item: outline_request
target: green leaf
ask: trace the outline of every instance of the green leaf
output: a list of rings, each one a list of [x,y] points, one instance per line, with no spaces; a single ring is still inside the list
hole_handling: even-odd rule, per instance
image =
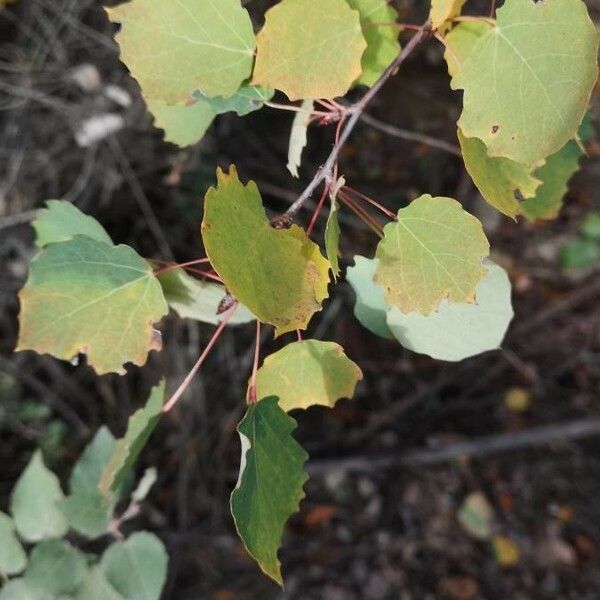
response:
[[[197,90],[192,94],[195,99],[203,101],[209,105],[216,114],[220,114],[228,112],[235,112],[241,117],[246,115],[263,107],[265,102],[269,101],[274,96],[274,90],[245,84],[232,96],[227,98],[221,97],[207,97]]]
[[[400,52],[400,45],[398,41],[398,30],[394,25],[398,17],[396,10],[385,0],[348,0],[349,6],[359,12],[362,30],[367,46],[361,60],[362,74],[357,83],[369,86],[373,85],[389,65]]]
[[[304,329],[315,312],[321,309],[321,303],[327,296],[330,263],[321,254],[318,246],[311,241],[300,227],[293,225],[288,229],[274,229],[269,222],[263,207],[261,197],[255,183],[251,181],[245,186],[240,182],[235,168],[231,167],[230,174],[217,170],[218,185],[207,192],[205,199],[205,211],[202,226],[202,236],[208,257],[229,291],[259,319],[275,326],[277,335],[296,329]]]
[[[207,96],[232,96],[251,74],[255,44],[252,26],[248,13],[241,5],[239,0],[179,0],[135,0],[106,10],[111,20],[122,24],[122,29],[114,36],[120,47],[122,59],[139,83],[145,98],[169,104],[183,104],[194,90],[198,89]]]
[[[314,100],[304,100],[300,107],[300,111],[296,112],[293,122],[289,141],[287,170],[291,173],[293,177],[299,178],[298,169],[301,164],[302,153],[307,143],[307,130],[314,104]]]
[[[359,367],[345,355],[343,348],[336,343],[314,340],[305,340],[288,344],[275,353],[267,357],[257,373],[256,384],[258,397],[276,396],[279,400],[279,407],[285,411],[317,405],[333,407],[340,398],[352,398],[358,381],[362,379],[362,373]]]
[[[0,573],[5,576],[18,574],[24,569],[27,563],[27,557],[15,533],[15,526],[13,520],[7,515],[0,511]]]
[[[168,557],[162,542],[153,534],[146,532],[139,532],[130,536],[126,541],[113,543],[103,554],[100,565],[108,583],[126,600],[159,600],[166,580]]]
[[[102,426],[97,432],[92,441],[87,445],[82,454],[74,466],[69,481],[71,493],[94,491],[96,490],[103,470],[113,452],[115,444],[115,439],[106,426]]]
[[[89,570],[85,578],[75,594],[75,600],[125,600],[123,596],[114,589],[107,580],[103,572],[98,565]]]
[[[217,97],[213,98],[206,97],[199,91],[194,92],[186,104],[171,105],[162,101],[150,100],[146,103],[155,120],[155,126],[165,131],[165,141],[173,143],[183,147],[197,143],[203,137],[215,118],[220,114],[231,111],[237,112],[239,116],[243,116],[262,107],[267,100],[273,95],[273,91],[249,86],[244,86],[230,98]]]
[[[586,237],[597,240],[600,240],[600,211],[591,211],[585,218],[581,226],[581,231]]]
[[[507,158],[493,158],[488,156],[485,144],[477,138],[466,138],[460,130],[458,130],[458,138],[466,168],[473,181],[486,201],[499,211],[508,216],[513,218],[522,213],[522,200],[534,197],[542,181],[532,175],[530,169]]]
[[[471,53],[476,44],[481,37],[491,29],[491,25],[487,22],[481,21],[468,21],[461,22],[450,31],[444,38],[445,44],[444,58],[446,61],[449,73],[452,77],[456,76]]]
[[[534,171],[534,176],[542,181],[542,185],[538,188],[534,197],[526,199],[521,205],[522,214],[529,220],[546,219],[552,219],[556,217],[561,209],[564,197],[568,189],[568,182],[579,168],[579,163],[582,153],[579,144],[575,141],[569,141],[561,150],[549,157],[544,165]]]
[[[339,249],[341,232],[339,222],[339,212],[337,202],[333,199],[326,224],[324,238],[326,255],[330,263],[333,276],[335,281],[339,277],[341,270],[339,264]]]
[[[24,576],[24,581],[34,594],[39,594],[40,598],[48,599],[73,592],[85,576],[87,565],[84,555],[64,540],[48,540],[40,543],[32,550],[28,567]]]
[[[124,245],[112,246],[81,235],[70,240],[48,246],[32,261],[28,280],[19,295],[21,303],[19,344],[17,350],[34,350],[40,353],[48,353],[65,360],[71,360],[80,353],[86,353],[89,365],[99,374],[111,372],[124,373],[123,365],[128,362],[142,366],[146,361],[148,352],[157,345],[152,325],[163,317],[168,309],[159,284],[153,274],[151,266],[132,249]]]
[[[187,274],[184,269],[175,269],[159,274],[158,278],[169,306],[182,318],[187,318],[216,325],[222,321],[224,314],[217,314],[217,310],[221,301],[227,293],[225,287],[215,282],[209,282],[197,279]],[[229,322],[229,325],[240,325],[253,321],[257,318],[243,305],[239,305]]]
[[[511,300],[511,285],[505,270],[488,260],[486,267],[488,272],[476,289],[476,304],[454,303],[443,300],[440,304],[437,311],[427,316],[416,313],[404,314],[394,307],[386,314],[388,327],[403,346],[418,353],[426,354],[438,360],[457,361],[491,350],[499,348],[513,315]]]
[[[297,423],[280,408],[276,397],[268,397],[249,407],[238,427],[242,448],[240,471],[237,485],[231,496],[231,509],[238,532],[247,550],[255,559],[264,573],[282,586],[282,580],[278,555],[285,524],[290,516],[298,510],[299,504],[304,496],[303,487],[308,478],[304,470],[307,454],[291,435]]]
[[[70,202],[61,200],[48,200],[46,204],[47,208],[40,210],[32,225],[36,233],[36,244],[40,249],[51,243],[66,241],[77,235],[84,235],[100,242],[112,244],[112,241],[108,234],[98,221],[82,212]]]
[[[83,490],[69,496],[57,502],[57,505],[63,513],[70,527],[79,533],[90,538],[97,538],[107,533],[115,504],[116,498],[107,499],[99,492],[95,490]]]
[[[354,308],[354,313],[359,322],[367,329],[376,335],[388,339],[395,339],[387,324],[386,315],[388,307],[384,297],[383,289],[374,283],[373,279],[379,263],[378,259],[371,259],[356,255],[354,259],[354,266],[349,267],[346,272],[346,279],[353,289],[356,296]]]
[[[561,266],[566,269],[576,269],[589,267],[594,265],[600,261],[600,243],[596,240],[584,237],[580,237],[573,240],[565,244],[561,249],[559,255],[559,261]]]
[[[129,419],[126,433],[124,437],[117,440],[112,455],[103,470],[98,489],[107,498],[119,489],[125,476],[136,460],[158,422],[164,401],[165,389],[165,383],[163,379],[159,384],[152,389],[150,396],[144,408],[137,410]]]
[[[206,102],[196,101],[190,104],[170,105],[160,101],[148,100],[147,105],[148,110],[154,117],[154,125],[165,132],[164,140],[175,144],[181,147],[192,145],[202,139],[216,116],[215,112]]]
[[[44,465],[41,453],[37,451],[33,455],[28,465],[19,478],[12,492],[10,505],[10,509],[18,532],[21,538],[29,542],[36,542],[50,538],[63,536],[68,531],[68,525],[63,515],[55,504],[64,497],[57,477]]]
[[[398,211],[398,220],[385,226],[384,237],[379,244],[375,255],[380,261],[373,281],[383,288],[386,303],[397,306],[404,313],[417,312],[427,315],[434,311],[442,299],[447,298],[452,302],[475,302],[475,289],[487,272],[481,260],[489,254],[489,245],[479,221],[464,210],[455,199],[423,195],[415,200],[407,207]]]
[[[257,36],[257,55],[253,78],[253,84],[282,90],[292,101],[309,98],[332,98],[345,95],[353,83],[362,73],[361,58],[367,45],[362,33],[358,12],[350,8],[346,0],[320,0],[307,6],[306,0],[283,0],[266,12],[264,26]]]
[[[464,90],[464,108],[458,125],[467,138],[477,137],[483,141],[491,157],[505,157],[532,168],[559,150],[575,136],[584,116],[598,73],[596,61],[598,46],[598,35],[582,0],[546,0],[540,3],[529,0],[507,0],[497,12],[497,24],[478,40],[462,67],[452,80],[452,88]]]
[[[459,15],[466,0],[431,0],[431,8],[429,17],[433,29],[438,29],[455,17]]]

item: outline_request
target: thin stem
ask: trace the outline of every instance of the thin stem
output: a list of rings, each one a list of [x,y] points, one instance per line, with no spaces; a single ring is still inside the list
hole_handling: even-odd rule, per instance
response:
[[[496,8],[496,0],[491,0],[490,6],[490,10],[489,14],[490,18],[493,18]]]
[[[393,22],[388,25],[393,26],[403,30],[416,31],[422,30],[420,29],[423,27],[415,24],[401,23],[397,22]]]
[[[373,206],[379,210],[384,214],[393,220],[397,220],[397,216],[392,212],[374,200],[355,189],[345,186],[341,189],[347,193],[353,194],[357,196]]]
[[[478,16],[461,15],[453,18],[452,21],[457,22],[482,22],[487,23],[493,26],[497,25],[496,24],[496,20],[492,18],[488,17]]]
[[[190,371],[180,385],[167,402],[162,409],[162,413],[168,413],[178,401],[187,389],[193,378],[208,355],[210,351],[231,319],[239,304],[236,302],[228,311],[210,339],[207,345]]]
[[[342,192],[338,192],[338,197],[344,205],[351,209],[357,216],[361,220],[375,233],[381,238],[383,237],[383,229],[379,223],[361,207],[355,203],[355,201],[347,195]]]
[[[306,231],[306,234],[309,238],[315,226],[319,215],[321,211],[328,193],[329,186],[326,185],[323,189],[321,197],[314,210],[313,215],[309,224]]]
[[[302,334],[300,329],[298,329],[296,330],[297,336],[298,341],[302,341]]]
[[[288,209],[285,214],[293,218],[304,204],[323,181],[329,182],[332,178],[333,169],[343,147],[359,120],[362,113],[370,102],[377,94],[390,77],[394,75],[405,60],[431,35],[430,23],[425,23],[413,37],[370,89],[360,100],[347,109],[347,114],[351,115],[325,163],[317,172],[312,180],[296,200]]]
[[[254,356],[253,361],[252,372],[248,390],[248,398],[247,400],[249,404],[256,404],[257,400],[256,379],[258,367],[260,348],[260,339],[261,323],[257,318],[256,323],[256,334]]]
[[[163,267],[159,269],[154,271],[155,276],[180,268],[184,268],[190,266],[203,263],[209,263],[211,259],[203,258],[189,261],[182,263],[174,263],[168,264]]]
[[[302,113],[308,113],[312,115],[327,116],[331,113],[323,111],[308,110],[294,105],[287,105],[270,102],[265,102],[264,104],[269,107],[281,110],[285,110],[293,112]]]
[[[215,281],[219,283],[223,283],[223,280],[215,273],[200,270],[191,268],[186,269],[192,273],[196,275],[210,279]]]

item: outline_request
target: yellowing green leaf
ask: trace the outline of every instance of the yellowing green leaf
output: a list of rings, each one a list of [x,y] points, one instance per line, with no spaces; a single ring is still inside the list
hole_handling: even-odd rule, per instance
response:
[[[349,267],[346,271],[346,279],[354,291],[356,298],[354,309],[354,313],[359,322],[367,329],[376,335],[388,339],[395,339],[387,324],[386,317],[388,306],[385,300],[383,290],[380,286],[376,285],[373,279],[379,263],[378,259],[371,259],[356,255],[354,259],[354,266]]]
[[[326,255],[331,264],[332,273],[335,281],[339,277],[341,270],[339,264],[339,248],[341,232],[339,222],[339,211],[337,202],[333,199],[326,224],[324,239]]]
[[[579,163],[582,153],[580,146],[576,141],[570,141],[560,150],[548,158],[545,164],[535,171],[534,175],[542,181],[542,185],[538,188],[534,197],[526,199],[521,206],[522,213],[528,220],[547,219],[552,219],[556,217],[561,209],[564,197],[568,189],[568,182],[579,168]]]
[[[398,40],[398,30],[394,25],[398,16],[396,10],[385,0],[348,0],[349,6],[359,12],[362,31],[367,44],[367,48],[362,56],[362,74],[357,82],[371,87],[400,51],[400,46]]]
[[[288,151],[288,161],[287,168],[293,177],[299,177],[298,170],[301,164],[301,159],[302,153],[307,143],[307,130],[314,104],[314,100],[304,100],[300,107],[301,110],[297,112],[294,118],[290,135]]]
[[[97,220],[83,213],[70,202],[61,200],[48,200],[46,204],[47,208],[40,210],[32,225],[36,233],[36,244],[40,249],[51,243],[66,241],[71,239],[76,235],[84,235],[100,242],[112,244],[111,238]]]
[[[448,21],[459,15],[466,0],[431,0],[430,19],[433,29],[438,29]]]
[[[106,10],[112,21],[120,23],[122,27],[115,37],[120,47],[122,59],[139,83],[146,99],[171,104],[183,104],[192,92],[197,89],[207,96],[232,96],[251,74],[255,44],[252,26],[248,13],[241,5],[240,0],[134,0]]]
[[[491,26],[490,22],[480,21],[467,21],[458,23],[444,38],[445,46],[444,59],[446,60],[449,74],[453,77],[460,71],[464,63],[471,53],[476,43],[484,34],[490,30]]]
[[[119,488],[125,476],[139,455],[157,424],[161,415],[161,410],[164,402],[165,384],[163,379],[159,384],[152,389],[150,396],[144,408],[137,410],[129,419],[126,433],[124,437],[117,440],[111,457],[105,465],[97,489],[107,498],[112,496]]]
[[[416,313],[404,314],[394,307],[387,312],[387,325],[397,339],[404,347],[440,360],[458,361],[499,347],[513,316],[510,281],[504,269],[488,260],[486,265],[488,272],[485,278],[479,283],[476,293],[476,304],[456,303],[443,300],[436,311],[427,316]]]
[[[88,363],[99,374],[110,372],[123,372],[123,364],[130,362],[140,366],[145,363],[148,352],[156,347],[153,325],[165,315],[168,309],[159,284],[152,272],[151,266],[132,249],[126,246],[112,246],[84,236],[77,236],[71,240],[49,245],[31,262],[29,278],[19,295],[21,304],[19,341],[17,350],[34,350],[40,353],[48,353],[65,360],[71,360],[81,352],[87,355]]]
[[[218,306],[226,295],[226,288],[220,284],[197,279],[187,274],[184,269],[174,269],[158,275],[158,278],[169,306],[181,317],[195,320],[216,325],[222,321],[225,314],[217,314]],[[239,305],[235,312],[229,321],[228,325],[238,325],[250,322],[256,319],[244,305]]]
[[[489,244],[477,219],[462,209],[461,205],[454,199],[424,195],[415,200],[407,207],[398,211],[398,220],[385,226],[384,237],[379,243],[376,254],[380,262],[373,280],[383,288],[386,303],[397,306],[403,313],[417,312],[427,315],[434,311],[444,297],[451,302],[475,302],[475,289],[487,272],[481,261],[489,254]]]
[[[288,344],[277,352],[267,357],[257,373],[256,385],[258,397],[275,396],[279,398],[279,406],[285,411],[317,405],[333,407],[340,398],[352,398],[357,382],[362,379],[362,373],[358,366],[345,355],[342,347],[335,343],[313,340],[305,340]]]
[[[559,150],[575,136],[584,116],[598,73],[597,63],[598,35],[582,0],[545,0],[539,3],[528,0],[507,0],[497,12],[497,24],[478,39],[472,51],[452,81],[452,88],[464,90],[464,108],[458,125],[467,138],[477,137],[483,141],[491,157],[506,157],[529,167],[538,166],[541,161]]]
[[[367,45],[362,33],[358,12],[351,9],[346,0],[283,0],[266,12],[264,26],[257,36],[257,55],[253,79],[253,84],[282,90],[292,101],[309,98],[331,98],[344,95],[361,75],[361,58]]]
[[[282,585],[278,553],[285,523],[291,515],[297,511],[300,502],[304,496],[303,487],[308,478],[304,470],[304,464],[309,456],[291,435],[297,423],[280,408],[276,397],[268,397],[249,407],[238,427],[242,448],[240,471],[237,485],[231,496],[231,510],[237,530],[248,552],[255,558],[263,572]]]
[[[245,186],[239,181],[236,170],[233,166],[229,174],[217,170],[218,185],[207,192],[205,199],[205,211],[202,226],[202,236],[208,257],[229,291],[259,319],[275,326],[277,335],[296,329],[304,329],[315,312],[321,309],[321,303],[327,296],[330,263],[321,254],[317,245],[310,241],[303,230],[294,224],[290,229],[278,230],[271,227],[263,207],[261,197],[255,183],[251,181]]]
[[[32,457],[27,467],[21,475],[12,492],[10,506],[11,513],[17,530],[22,539],[29,542],[36,542],[55,537],[60,537],[66,533],[68,528],[67,522],[56,504],[64,497],[58,479],[44,464],[41,453],[37,451]]]
[[[506,158],[492,158],[488,156],[485,144],[477,138],[466,138],[459,129],[458,137],[466,169],[485,200],[505,215],[514,218],[522,212],[522,199],[534,197],[538,188],[542,182],[531,174],[531,170],[523,165]]]

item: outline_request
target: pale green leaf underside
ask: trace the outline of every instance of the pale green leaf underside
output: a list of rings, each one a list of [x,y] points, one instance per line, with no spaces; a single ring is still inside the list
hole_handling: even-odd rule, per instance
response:
[[[26,567],[27,559],[24,550],[15,533],[15,526],[13,520],[7,515],[0,511],[0,573],[7,575],[14,575],[19,573]]]
[[[313,109],[314,101],[309,99],[303,101],[300,107],[301,110],[297,112],[293,120],[289,141],[288,150],[288,159],[287,168],[293,177],[299,178],[298,169],[301,164],[302,153],[307,143],[307,131],[311,114]]]
[[[76,235],[83,235],[108,244],[112,244],[112,240],[97,220],[83,213],[70,202],[59,200],[48,200],[46,204],[47,208],[40,210],[32,225],[36,233],[36,244],[40,249],[51,243],[66,241],[71,239]]]
[[[360,20],[363,33],[367,46],[361,61],[362,73],[357,83],[369,86],[373,85],[387,67],[400,52],[400,45],[398,41],[398,29],[392,25],[398,17],[396,10],[385,0],[347,0],[350,7],[358,11],[360,15]]]
[[[126,600],[159,600],[166,580],[168,557],[162,542],[153,534],[146,532],[133,533],[126,541],[113,543],[104,553],[100,563],[100,567],[108,583]]]
[[[256,385],[258,397],[275,396],[279,398],[279,407],[285,411],[317,405],[333,407],[340,398],[352,398],[357,382],[363,378],[360,368],[346,356],[342,347],[335,343],[315,340],[305,340],[288,344],[282,349],[267,357],[257,373]]]
[[[576,133],[585,113],[598,73],[597,65],[598,35],[582,0],[546,0],[537,3],[530,0],[508,0],[497,12],[497,24],[477,40],[472,51],[452,81],[453,89],[464,89],[464,109],[458,124],[466,137],[478,137],[486,144],[489,156],[509,158],[532,168],[564,146]]]
[[[380,286],[376,285],[373,280],[379,261],[375,259],[371,259],[356,255],[354,259],[354,266],[349,267],[346,271],[346,279],[354,291],[356,298],[354,308],[354,313],[359,322],[367,329],[376,335],[388,339],[393,339],[394,337],[387,324],[386,317],[388,306],[385,300],[383,290]]]
[[[259,319],[275,326],[277,335],[296,329],[304,329],[315,312],[321,309],[321,303],[327,296],[330,263],[321,254],[318,246],[308,239],[305,232],[294,224],[290,229],[276,230],[269,223],[256,185],[251,181],[246,186],[241,183],[233,166],[229,174],[217,171],[218,185],[207,192],[205,199],[205,211],[202,226],[202,236],[208,257],[229,291]]]
[[[125,600],[123,596],[114,589],[107,580],[103,572],[98,565],[89,570],[75,595],[75,600]]]
[[[257,561],[261,569],[277,583],[282,584],[278,551],[281,544],[284,526],[290,516],[298,510],[299,504],[304,496],[303,487],[308,478],[304,470],[307,454],[291,435],[297,423],[280,408],[276,397],[268,397],[249,407],[238,428],[242,444],[242,454],[239,479],[236,487],[231,496],[231,509],[237,530],[247,550]]]
[[[385,226],[384,237],[379,244],[375,255],[380,261],[373,281],[383,288],[386,302],[397,307],[404,313],[417,312],[426,315],[434,311],[442,299],[447,298],[453,302],[474,302],[476,287],[487,273],[481,261],[489,254],[489,245],[479,221],[464,210],[455,199],[424,195],[414,201],[407,207],[398,211],[398,220]]]
[[[403,346],[418,353],[426,354],[438,360],[459,361],[486,351],[496,349],[500,346],[513,315],[511,300],[511,286],[506,271],[490,261],[486,261],[487,274],[477,287],[475,304],[461,303],[451,303],[446,300],[442,301],[437,311],[427,316],[420,315],[416,313],[404,314],[397,309],[392,307],[387,314],[388,327]]]
[[[98,487],[99,490],[104,497],[109,498],[118,490],[125,476],[141,452],[160,418],[165,394],[165,383],[163,379],[158,385],[153,388],[144,408],[137,410],[129,419],[126,433],[124,437],[117,440],[111,457],[107,462],[103,470]]]
[[[32,457],[28,465],[19,478],[12,492],[10,506],[11,513],[17,530],[21,538],[29,542],[35,542],[64,535],[68,528],[67,522],[56,504],[64,497],[57,477],[44,465],[41,453],[37,451]]]
[[[251,74],[255,41],[251,22],[247,12],[238,0],[135,0],[107,10],[111,21],[121,23],[123,29],[114,36],[120,47],[122,59],[139,83],[145,99],[171,104],[183,104],[194,90],[198,89],[207,96],[232,96]]]
[[[217,283],[200,280],[190,276],[182,269],[174,269],[158,276],[159,281],[161,285],[168,304],[181,318],[187,318],[216,325],[223,320],[224,314],[216,314],[219,304],[226,294],[226,290],[224,286]],[[229,325],[242,325],[257,319],[245,306],[240,304],[229,321]]]
[[[168,309],[159,284],[153,274],[150,265],[128,246],[113,246],[82,236],[77,236],[71,240],[48,246],[31,262],[29,278],[19,295],[21,306],[18,350],[34,350],[40,353],[48,353],[65,360],[71,360],[80,353],[86,354],[88,362],[99,374],[110,372],[123,372],[123,365],[129,362],[139,365],[145,364],[148,352],[156,347],[153,325],[165,315]]]
[[[499,211],[508,216],[513,218],[522,213],[522,199],[534,197],[541,183],[532,173],[530,169],[507,158],[493,158],[488,156],[485,144],[477,138],[466,138],[460,130],[458,130],[458,137],[466,169],[484,198]]]
[[[257,85],[282,90],[291,101],[309,98],[331,98],[344,95],[362,73],[361,58],[367,45],[362,33],[358,12],[350,8],[346,0],[283,0],[266,12],[264,26],[257,36],[257,56],[252,82]]]
[[[115,439],[106,426],[102,426],[97,432],[93,439],[86,447],[73,468],[70,478],[70,493],[75,494],[81,492],[96,491],[103,470],[114,450]]]
[[[114,500],[105,498],[98,490],[86,490],[72,494],[57,502],[57,505],[66,518],[70,528],[87,537],[92,538],[99,537],[107,533],[115,502]]]

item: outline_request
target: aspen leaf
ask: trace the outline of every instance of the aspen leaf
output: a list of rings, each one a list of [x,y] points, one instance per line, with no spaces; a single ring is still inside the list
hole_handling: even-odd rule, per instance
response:
[[[162,287],[165,298],[172,309],[182,318],[187,318],[215,325],[221,322],[226,314],[217,314],[218,307],[227,292],[225,287],[215,282],[209,282],[192,277],[186,273],[184,269],[173,269],[157,276]],[[257,318],[243,305],[239,305],[229,320],[228,325],[240,325],[253,321]]]
[[[346,356],[342,347],[335,343],[315,340],[304,340],[289,344],[267,357],[257,373],[256,386],[258,397],[275,396],[279,398],[279,407],[285,411],[317,405],[333,407],[340,398],[352,398],[357,383],[362,377],[362,373],[358,366]]]
[[[51,243],[66,241],[77,235],[84,235],[100,242],[112,244],[112,241],[108,234],[96,219],[85,214],[70,202],[61,200],[48,200],[45,208],[40,210],[32,225],[36,233],[36,244],[40,249]]]
[[[253,84],[281,90],[291,101],[309,98],[331,98],[344,95],[361,75],[361,58],[367,45],[362,33],[358,12],[350,8],[346,0],[283,0],[266,12],[264,26],[257,36],[257,57],[252,80]]]
[[[48,353],[64,360],[71,360],[81,352],[87,355],[88,364],[99,374],[114,372],[122,373],[124,364],[129,362],[139,365],[145,364],[148,352],[156,347],[153,325],[165,315],[168,309],[159,284],[153,274],[151,266],[132,249],[124,245],[114,246],[79,235],[68,241],[49,245],[31,263],[29,277],[19,295],[21,304],[19,341],[17,350],[34,350],[40,353]]]
[[[428,355],[439,360],[458,361],[499,347],[513,316],[510,281],[504,269],[490,261],[486,261],[487,275],[477,286],[476,303],[456,303],[443,299],[436,311],[426,316],[416,313],[404,314],[394,306],[387,312],[387,325],[400,343],[409,350]]]
[[[75,600],[125,600],[125,598],[114,589],[107,580],[104,574],[99,566],[95,566],[90,569],[79,587],[75,596]]]
[[[102,426],[91,441],[84,450],[82,454],[74,466],[69,480],[70,492],[73,494],[96,490],[103,470],[114,450],[115,439],[106,426]]]
[[[288,159],[287,168],[293,177],[299,178],[298,169],[301,164],[302,153],[307,143],[307,130],[314,104],[314,100],[304,100],[300,106],[301,110],[297,112],[293,120],[288,149]]]
[[[23,571],[27,563],[27,558],[22,546],[15,533],[15,526],[13,520],[7,515],[0,511],[0,572],[6,576],[14,575]]]
[[[111,20],[121,24],[121,30],[114,36],[121,49],[121,58],[139,83],[145,98],[167,104],[182,104],[196,88],[207,96],[232,96],[251,74],[255,44],[252,26],[248,13],[241,5],[239,0],[133,0],[113,8],[106,9]]]
[[[330,212],[327,219],[324,237],[325,249],[328,260],[330,261],[332,273],[335,281],[339,276],[341,271],[339,264],[339,249],[341,232],[339,222],[339,208],[337,203],[334,198],[331,204]]]
[[[161,415],[161,410],[164,402],[165,384],[163,379],[159,384],[152,389],[150,396],[145,406],[134,413],[129,419],[126,433],[124,437],[117,440],[112,454],[104,468],[98,485],[98,489],[104,497],[111,497],[119,488],[125,476],[139,455],[157,424]]]
[[[385,0],[347,0],[350,7],[358,11],[360,15],[360,21],[367,47],[361,59],[362,73],[357,83],[369,86],[373,85],[388,66],[400,52],[400,45],[398,41],[398,29],[393,25],[398,17],[398,12]]]
[[[274,96],[274,90],[266,88],[244,84],[232,97],[224,97],[220,96],[212,97],[205,96],[201,91],[197,90],[192,95],[194,99],[205,102],[218,114],[229,112],[235,112],[238,116],[242,117],[263,107],[265,102],[269,101]]]
[[[248,551],[255,559],[264,573],[282,586],[282,581],[278,551],[281,544],[284,526],[289,517],[297,511],[304,494],[303,487],[308,478],[304,470],[307,454],[291,435],[297,423],[280,408],[276,397],[268,397],[249,407],[238,427],[242,448],[241,462],[238,482],[231,496],[231,510],[238,533]]]
[[[230,174],[217,170],[218,185],[207,192],[205,199],[205,210],[202,225],[202,236],[208,257],[229,291],[259,319],[275,326],[277,335],[296,329],[304,329],[315,312],[321,309],[321,303],[327,296],[330,263],[321,254],[318,246],[311,241],[300,227],[293,225],[289,229],[277,230],[271,226],[262,205],[262,200],[255,183],[251,181],[245,186],[240,182],[235,168],[231,167]]]
[[[460,71],[464,63],[470,55],[479,38],[489,31],[492,27],[490,23],[482,21],[467,21],[460,23],[447,33],[444,39],[445,43],[445,47],[444,58],[447,64],[449,74],[452,78]]]
[[[417,312],[427,315],[434,311],[442,299],[448,298],[450,302],[475,302],[475,288],[488,273],[481,261],[489,254],[489,244],[483,232],[481,223],[474,217],[462,209],[461,205],[454,199],[424,195],[415,200],[407,207],[398,211],[398,220],[385,226],[384,237],[379,244],[375,255],[380,261],[373,281],[383,288],[386,303],[397,306],[403,313]]]
[[[505,157],[531,168],[535,167],[548,156],[558,151],[575,136],[584,116],[598,73],[597,63],[598,35],[582,0],[545,0],[539,3],[528,0],[507,0],[497,12],[497,24],[479,38],[462,67],[452,79],[452,88],[464,90],[463,111],[458,124],[466,137],[477,137],[484,142],[491,157]]]
[[[508,216],[513,218],[522,213],[522,200],[534,197],[538,188],[542,182],[533,176],[530,169],[509,159],[499,157],[493,158],[488,156],[485,144],[477,138],[466,138],[459,129],[458,137],[466,169],[485,200],[499,211]]]
[[[17,531],[22,539],[29,542],[35,542],[64,535],[68,529],[67,522],[56,504],[64,497],[57,477],[44,464],[41,453],[37,450],[32,457],[28,465],[19,478],[12,492],[10,504],[10,509]]]
[[[354,266],[349,267],[346,271],[346,279],[351,286],[356,296],[354,308],[354,313],[359,322],[367,329],[376,335],[388,339],[394,339],[394,335],[390,330],[387,324],[386,317],[388,306],[385,300],[383,290],[380,286],[376,285],[373,279],[379,263],[378,259],[371,259],[356,255],[354,259]]]
[[[459,15],[466,0],[431,0],[430,20],[433,29],[438,29],[444,25],[447,22]]]

